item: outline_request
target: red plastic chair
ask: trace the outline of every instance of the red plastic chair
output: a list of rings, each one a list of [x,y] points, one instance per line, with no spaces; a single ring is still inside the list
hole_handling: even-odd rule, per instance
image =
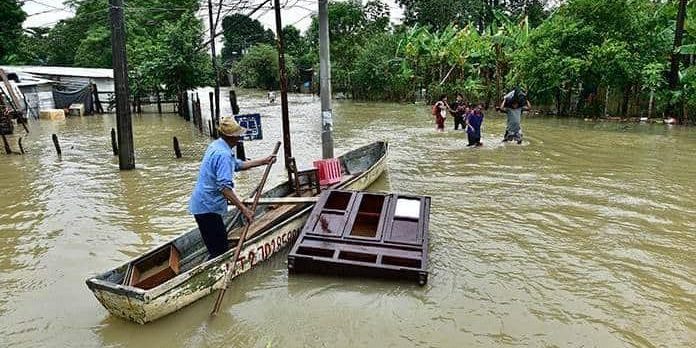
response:
[[[331,159],[327,159],[315,161],[313,163],[314,167],[318,170],[320,185],[324,186],[333,184],[341,181],[342,173],[340,162],[337,158],[333,158]]]

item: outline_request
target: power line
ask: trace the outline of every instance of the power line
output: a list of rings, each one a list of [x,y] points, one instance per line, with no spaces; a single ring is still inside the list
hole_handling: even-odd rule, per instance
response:
[[[67,12],[71,12],[72,11],[68,11],[67,7],[60,8],[53,5],[48,4],[41,2],[37,0],[25,0],[26,2],[30,2],[46,7],[51,8],[55,10],[58,10]]]
[[[290,26],[294,26],[299,23],[303,21],[309,17],[316,14],[316,11],[311,11],[304,16],[299,19],[291,24],[290,25]]]

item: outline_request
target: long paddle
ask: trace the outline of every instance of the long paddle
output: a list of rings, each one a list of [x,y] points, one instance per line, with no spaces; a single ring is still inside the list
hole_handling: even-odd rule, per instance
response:
[[[218,312],[227,289],[232,275],[233,275],[237,259],[238,259],[247,234],[252,224],[250,221],[244,228],[239,240],[233,256],[231,260],[227,262],[227,271],[224,277],[224,281],[223,288],[219,291],[218,296],[214,305],[211,315],[215,316]],[[269,163],[266,168],[260,183],[256,191],[251,209],[252,212],[255,213],[258,201],[263,191],[263,188],[270,172],[273,163]],[[277,142],[273,152],[272,156],[277,156],[281,142]]]

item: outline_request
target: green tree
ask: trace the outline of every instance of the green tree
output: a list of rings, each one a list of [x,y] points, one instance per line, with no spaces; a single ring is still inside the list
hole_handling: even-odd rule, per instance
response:
[[[538,25],[547,15],[546,8],[550,5],[548,0],[511,0],[505,1],[489,0],[398,0],[396,1],[404,10],[404,20],[409,25],[422,25],[436,31],[441,30],[452,24],[462,27],[472,23],[476,25],[477,29],[482,32],[495,18],[495,11],[502,11],[514,17],[528,17],[533,26]]]
[[[528,45],[513,54],[514,63],[513,72],[518,80],[526,81],[533,97],[542,102],[554,101],[558,113],[567,114],[575,108],[574,98],[590,93],[598,94],[600,86],[604,88],[605,110],[609,102],[610,90],[622,98],[617,105],[618,113],[627,114],[632,96],[638,103],[643,99],[638,95],[642,69],[649,64],[664,61],[665,52],[669,52],[669,41],[665,41],[665,25],[669,22],[662,5],[648,0],[607,0],[601,3],[591,0],[573,0],[560,7],[558,11],[530,34]]]
[[[278,52],[273,46],[266,44],[258,44],[251,47],[244,56],[233,64],[232,69],[233,73],[239,77],[239,82],[241,86],[249,88],[260,88],[268,90],[277,90],[280,87],[279,76]],[[292,56],[286,54],[286,69],[289,81],[295,80],[297,76],[297,70]]]
[[[200,86],[209,85],[212,81],[212,66],[209,55],[197,49],[202,45],[203,37],[203,24],[195,15],[198,9],[198,2],[190,0],[178,0],[174,3],[169,2],[176,11],[134,12],[128,21],[128,45],[129,71],[132,93],[137,96],[163,88],[167,94],[174,95]],[[149,6],[159,8],[166,8],[166,1],[160,0],[160,4],[155,3]]]
[[[221,53],[222,57],[225,62],[231,62],[237,59],[243,55],[245,50],[258,43],[274,44],[275,36],[270,29],[266,30],[259,21],[242,14],[234,14],[223,18],[222,25],[224,38],[223,39],[224,46]]]
[[[649,90],[650,96],[649,95],[648,113],[648,117],[651,117],[653,113],[653,107],[655,99],[655,93],[658,89],[662,88],[665,84],[665,78],[664,78],[666,69],[665,64],[659,63],[650,63],[645,66],[642,70],[642,78],[644,89]]]
[[[411,100],[413,90],[411,70],[401,68],[405,60],[397,56],[399,47],[402,37],[385,33],[374,36],[369,40],[360,54],[356,62],[356,69],[353,75],[353,88],[356,92],[354,97],[362,99],[383,100]]]
[[[74,65],[82,67],[107,68],[112,67],[111,30],[101,26],[97,26],[88,30],[86,37],[82,38],[74,56]]]
[[[0,63],[4,63],[11,62],[17,58],[16,56],[19,52],[19,48],[22,35],[22,24],[26,18],[26,14],[21,7],[21,2],[14,0],[0,0]]]
[[[108,0],[71,0],[64,3],[69,6],[75,11],[75,16],[58,22],[50,31],[47,37],[49,48],[47,64],[59,66],[79,66],[79,63],[86,63],[86,59],[76,62],[82,41],[89,38],[89,42],[82,48],[81,53],[86,53],[95,59],[95,63],[90,63],[88,66],[106,68],[111,66],[110,50],[87,51],[91,48],[97,48],[110,47],[110,36],[104,37],[105,30],[110,33],[108,18]],[[96,42],[97,39],[102,39],[101,43]]]
[[[293,56],[297,57],[303,55],[307,51],[308,45],[305,40],[301,35],[300,30],[293,26],[285,26],[282,30],[285,47],[285,52]]]
[[[13,64],[40,65],[44,65],[48,63],[48,53],[50,50],[50,46],[48,42],[48,35],[50,31],[50,28],[42,27],[35,27],[33,28],[27,28],[21,38],[19,50],[17,57]]]
[[[377,32],[384,32],[386,27],[379,31],[374,29],[388,22],[388,11],[384,11],[383,5],[377,1],[369,1],[364,8],[358,1],[349,1],[345,2],[330,2],[328,6],[328,12],[330,39],[330,51],[332,67],[332,86],[335,91],[346,91],[355,92],[351,82],[351,75],[355,70],[355,63],[361,51],[369,39]],[[306,33],[306,38],[313,49],[315,60],[318,64],[319,30],[318,16],[312,16],[312,22]]]

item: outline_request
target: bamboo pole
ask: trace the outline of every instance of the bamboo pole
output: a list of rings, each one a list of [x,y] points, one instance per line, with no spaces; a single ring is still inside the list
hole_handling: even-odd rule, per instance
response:
[[[252,222],[248,222],[241,235],[233,256],[227,264],[227,271],[225,275],[223,286],[219,293],[211,313],[213,316],[217,314],[226,293],[227,288],[231,279],[243,245]],[[260,183],[256,190],[253,203],[250,210],[255,213],[258,202],[263,192],[263,188],[269,175],[273,163],[269,163],[266,167]],[[272,156],[276,156],[279,150],[281,143],[277,142],[273,151]]]

